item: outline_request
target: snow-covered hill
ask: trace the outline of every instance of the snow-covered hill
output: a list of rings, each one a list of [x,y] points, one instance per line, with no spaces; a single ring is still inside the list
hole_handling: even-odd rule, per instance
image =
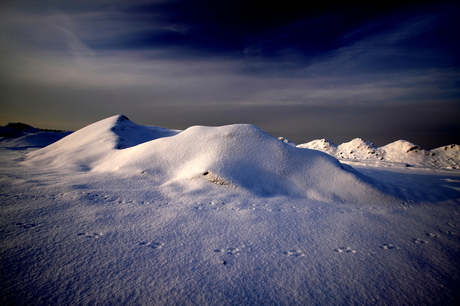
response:
[[[349,142],[337,145],[328,140],[324,139],[314,140],[307,143],[297,145],[297,147],[318,150],[329,154],[343,161],[357,161],[376,162],[376,166],[380,166],[384,163],[390,163],[403,164],[408,167],[417,167],[443,169],[460,169],[460,146],[455,144],[446,146],[431,150],[427,150],[406,140],[399,140],[381,147],[377,147],[371,143],[360,138],[356,138]]]

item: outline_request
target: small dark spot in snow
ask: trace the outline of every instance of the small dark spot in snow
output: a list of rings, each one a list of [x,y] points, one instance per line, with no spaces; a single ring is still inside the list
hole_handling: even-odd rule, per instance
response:
[[[209,174],[209,171],[205,171],[201,174],[205,176]]]
[[[224,260],[220,262],[224,265],[225,265],[228,263]]]
[[[413,151],[417,152],[418,150],[422,150],[422,148],[418,146],[414,146],[410,148],[407,150],[407,153],[411,151]]]

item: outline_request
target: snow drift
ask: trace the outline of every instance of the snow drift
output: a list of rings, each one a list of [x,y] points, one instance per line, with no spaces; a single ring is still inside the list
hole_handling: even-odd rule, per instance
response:
[[[154,186],[169,188],[171,192],[190,193],[201,193],[206,191],[233,192],[240,190],[259,196],[276,196],[281,195],[303,197],[321,201],[364,202],[370,199],[386,198],[385,194],[376,182],[355,171],[350,167],[342,164],[336,159],[320,151],[299,149],[275,138],[255,126],[247,124],[239,124],[217,127],[193,126],[181,132],[162,128],[137,125],[124,116],[118,115],[95,123],[82,129],[47,147],[29,154],[27,163],[36,165],[66,169],[106,173],[113,172],[126,178],[148,180]]]

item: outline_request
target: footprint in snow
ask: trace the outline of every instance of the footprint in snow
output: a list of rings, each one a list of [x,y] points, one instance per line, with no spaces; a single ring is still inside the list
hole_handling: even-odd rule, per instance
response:
[[[428,242],[419,238],[414,238],[416,239],[412,239],[413,242],[417,244],[427,244]]]
[[[334,249],[335,252],[342,253],[356,253],[356,250],[354,250],[349,247],[341,247]]]

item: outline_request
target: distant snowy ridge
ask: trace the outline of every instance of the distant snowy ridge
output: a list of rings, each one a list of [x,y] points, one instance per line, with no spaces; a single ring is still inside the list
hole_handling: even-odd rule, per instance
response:
[[[247,124],[239,124],[217,127],[193,126],[181,132],[162,128],[137,125],[124,116],[118,115],[92,124],[42,149],[29,153],[26,163],[33,166],[57,168],[96,173],[112,173],[136,180],[150,180],[152,185],[163,189],[167,189],[169,193],[192,194],[207,192],[223,192],[222,188],[228,191],[249,193],[256,196],[284,196],[305,197],[319,201],[364,202],[379,199],[388,199],[387,190],[394,190],[359,173],[326,154],[313,150],[302,150],[278,140],[255,126]]]
[[[10,123],[5,126],[0,126],[0,147],[6,147],[19,149],[30,148],[37,148],[44,147],[63,138],[72,133],[70,132],[44,131],[23,123]]]
[[[341,160],[372,161],[379,162],[402,163],[411,166],[427,168],[448,169],[460,169],[460,145],[454,144],[445,146],[431,150],[427,150],[406,140],[399,140],[381,147],[378,147],[371,143],[360,138],[356,138],[351,141],[338,145],[326,139],[313,140],[307,143],[297,145],[297,147],[322,151]]]

